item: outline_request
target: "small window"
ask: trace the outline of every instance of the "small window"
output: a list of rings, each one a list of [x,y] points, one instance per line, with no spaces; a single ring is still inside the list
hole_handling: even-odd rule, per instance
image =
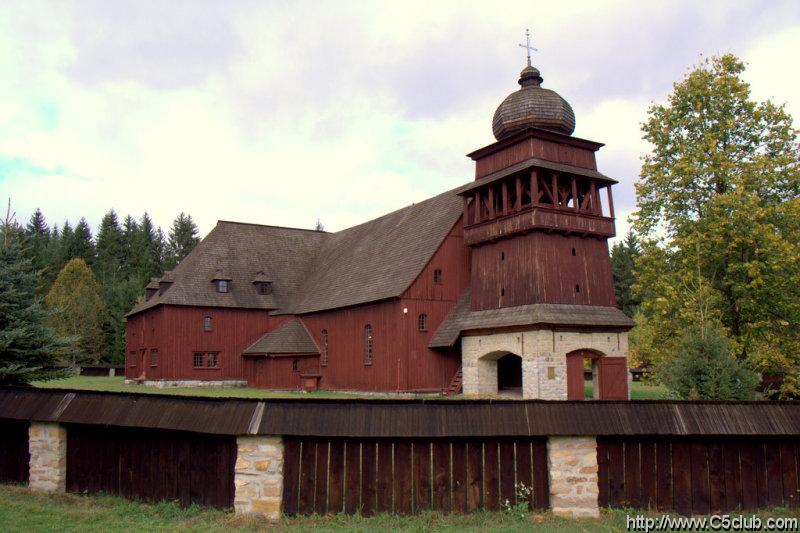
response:
[[[420,314],[418,317],[418,330],[422,332],[423,332],[427,331],[427,315],[425,314]]]
[[[575,288],[575,292],[578,293],[580,293],[580,285],[578,284],[576,284]]]
[[[501,252],[501,261],[504,261],[505,257],[505,253],[503,252]]]
[[[434,285],[435,284],[442,284],[442,270],[440,269],[434,269],[433,278]]]
[[[321,354],[320,363],[323,367],[328,365],[328,334],[327,330],[322,330],[321,335]]]
[[[272,282],[259,282],[255,284],[259,295],[268,295],[272,293]]]
[[[136,351],[130,351],[129,354],[129,366],[131,367],[135,367],[136,365]]]
[[[576,256],[576,249],[573,247],[571,251],[572,256]]]
[[[206,315],[203,319],[203,327],[204,331],[212,331],[212,317]]]
[[[219,365],[219,354],[216,352],[210,352],[206,354],[207,356],[207,367],[210,368],[217,368]]]
[[[374,343],[372,326],[368,324],[364,328],[364,365],[372,365],[373,359],[373,341]]]
[[[504,296],[504,288],[501,288],[501,296]]]
[[[195,352],[193,355],[193,367],[196,368],[202,368],[203,366],[204,358],[204,354],[199,352]]]
[[[299,363],[297,359],[294,359],[292,362],[292,370],[293,372],[297,372],[299,369]]]
[[[154,366],[152,367],[158,366],[159,360],[159,353],[158,349],[151,349],[150,354],[150,366]]]
[[[220,293],[228,293],[229,291],[229,282],[226,280],[217,280],[217,292]]]

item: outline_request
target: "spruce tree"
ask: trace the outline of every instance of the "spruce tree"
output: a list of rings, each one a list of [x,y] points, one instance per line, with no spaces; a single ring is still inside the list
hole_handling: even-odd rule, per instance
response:
[[[45,218],[40,209],[37,208],[31,217],[26,227],[25,234],[27,238],[27,253],[31,260],[35,271],[41,273],[39,289],[40,293],[43,290],[47,280],[44,276],[50,264],[51,244],[51,234]]]
[[[55,379],[64,376],[64,372],[51,369],[60,358],[70,353],[71,339],[57,335],[48,323],[49,315],[36,293],[39,278],[30,258],[25,257],[22,245],[22,230],[7,218],[0,228],[2,235],[0,239],[0,385],[23,385],[32,381]]]
[[[191,216],[181,212],[174,221],[169,233],[168,244],[169,261],[167,267],[171,269],[190,253],[199,242],[198,229]]]
[[[112,208],[103,218],[97,235],[95,272],[101,285],[116,283],[122,277],[122,263],[124,259],[123,240],[123,234],[115,212]]]
[[[625,239],[612,245],[611,262],[617,306],[629,316],[633,316],[639,303],[639,299],[633,295],[633,286],[635,282],[634,265],[636,259],[641,253],[637,238],[631,229]]]
[[[84,260],[90,267],[94,262],[96,252],[92,237],[91,230],[85,218],[81,218],[74,231],[69,259],[80,258]]]

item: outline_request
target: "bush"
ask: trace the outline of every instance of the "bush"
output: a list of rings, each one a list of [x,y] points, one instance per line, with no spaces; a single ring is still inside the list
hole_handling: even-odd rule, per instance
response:
[[[687,332],[677,343],[676,356],[658,366],[658,374],[661,382],[670,390],[671,394],[681,399],[704,400],[748,400],[753,398],[758,376],[746,363],[737,359],[733,353],[731,342],[726,336],[713,329],[700,328]]]

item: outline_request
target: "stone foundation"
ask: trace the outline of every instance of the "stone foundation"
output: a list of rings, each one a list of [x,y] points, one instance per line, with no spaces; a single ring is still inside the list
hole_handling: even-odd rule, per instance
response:
[[[49,423],[31,422],[29,428],[29,451],[30,455],[29,468],[29,487],[33,490],[49,492],[64,492],[66,484],[66,467],[67,433],[66,428],[56,423]]]
[[[249,436],[239,436],[237,440],[238,451],[235,467],[235,492],[234,505],[236,514],[258,514],[274,520],[280,518],[283,489],[283,445],[281,437]]]
[[[628,356],[627,333],[609,332],[586,333],[541,329],[521,332],[511,332],[486,335],[466,336],[462,337],[462,349],[463,390],[466,395],[497,395],[497,359],[508,352],[522,357],[522,397],[528,399],[567,400],[566,354],[579,349],[595,350],[610,356]]]
[[[158,388],[189,387],[246,387],[248,382],[241,380],[145,380],[125,379],[124,384],[136,384]]]
[[[550,503],[553,514],[578,518],[599,517],[598,495],[599,495],[596,441],[595,437],[549,437],[547,446],[550,495]]]

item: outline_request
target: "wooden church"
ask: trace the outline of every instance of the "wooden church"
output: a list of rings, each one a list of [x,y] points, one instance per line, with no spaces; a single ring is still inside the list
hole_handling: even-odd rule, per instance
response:
[[[543,399],[583,399],[585,372],[591,371],[596,399],[628,399],[627,332],[634,323],[616,307],[607,240],[615,235],[612,186],[617,182],[597,171],[595,154],[602,144],[572,136],[576,122],[571,106],[555,92],[542,87],[542,76],[529,62],[520,74],[520,87],[500,104],[491,123],[496,142],[468,154],[475,162],[475,181],[360,225],[336,233],[221,221],[175,269],[147,285],[145,299],[128,313],[126,379],[154,386],[245,384],[260,388],[390,392],[437,392],[488,395],[504,394]]]

